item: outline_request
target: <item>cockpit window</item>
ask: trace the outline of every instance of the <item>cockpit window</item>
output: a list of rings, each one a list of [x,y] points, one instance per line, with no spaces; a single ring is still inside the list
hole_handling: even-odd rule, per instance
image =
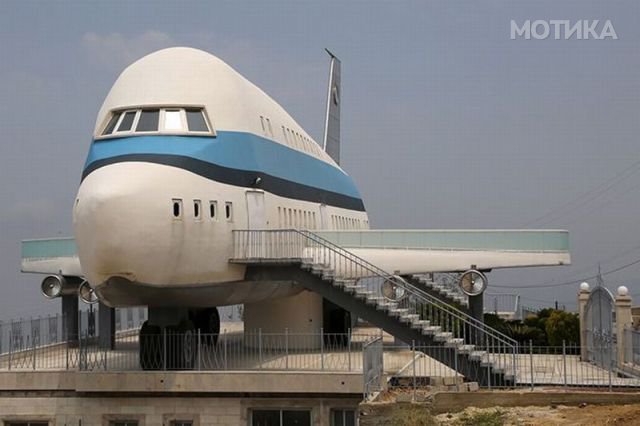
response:
[[[204,132],[208,132],[209,130],[201,109],[187,109],[186,112],[188,127],[188,131]]]
[[[165,114],[164,127],[165,130],[183,130],[184,128],[182,123],[181,110],[165,110]]]
[[[112,116],[104,130],[102,134],[103,135],[110,135],[113,131],[119,119],[121,114],[120,112],[115,112]]]
[[[142,109],[136,128],[135,132],[150,132],[158,130],[159,118],[159,109]]]
[[[118,132],[130,131],[135,117],[137,112],[135,111],[129,111],[127,112],[126,112],[119,125],[117,131]]]
[[[171,106],[164,107],[160,106],[154,107],[149,106],[113,111],[111,117],[100,135],[102,137],[109,137],[114,136],[121,137],[138,133],[151,134],[158,134],[211,136],[215,137],[215,131],[211,126],[204,108],[193,106],[189,107]]]

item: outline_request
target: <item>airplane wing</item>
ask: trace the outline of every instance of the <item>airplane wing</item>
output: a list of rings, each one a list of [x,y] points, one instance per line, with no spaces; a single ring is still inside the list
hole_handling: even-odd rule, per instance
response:
[[[51,238],[49,239],[27,240],[22,241],[22,248],[21,271],[27,273],[56,274],[66,276],[83,276],[77,252],[75,241],[73,238]]]
[[[398,274],[412,274],[434,272],[461,272],[471,269],[487,270],[504,268],[569,265],[571,261],[569,250],[569,231],[559,230],[354,230],[335,231],[314,231],[315,234],[347,250],[386,271]],[[49,239],[28,240],[22,241],[22,272],[32,273],[55,274],[66,276],[83,276],[74,239],[70,238],[53,238]]]
[[[502,268],[567,265],[571,263],[568,231],[560,230],[372,230],[350,231],[313,231],[319,236],[349,251],[386,271],[398,274],[407,274],[437,272],[461,272],[471,269],[488,270]]]

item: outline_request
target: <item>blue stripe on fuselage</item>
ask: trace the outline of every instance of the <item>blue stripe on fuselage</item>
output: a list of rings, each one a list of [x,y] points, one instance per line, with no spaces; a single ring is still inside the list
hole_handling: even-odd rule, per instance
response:
[[[339,169],[314,157],[250,133],[226,131],[221,131],[214,137],[156,135],[115,138],[93,141],[84,169],[97,161],[129,154],[165,154],[185,156],[221,166],[240,170],[260,172],[301,184],[341,194],[360,199],[361,197],[352,179]]]

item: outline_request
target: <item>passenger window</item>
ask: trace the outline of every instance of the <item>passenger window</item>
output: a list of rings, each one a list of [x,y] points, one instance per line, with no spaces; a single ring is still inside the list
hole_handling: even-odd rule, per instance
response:
[[[199,200],[194,200],[194,215],[195,219],[201,219],[201,201]]]
[[[182,200],[178,199],[173,199],[172,202],[173,214],[174,218],[180,218],[182,214]]]
[[[209,209],[210,213],[210,218],[214,219],[216,218],[217,210],[217,201],[210,201]]]
[[[232,213],[233,215],[232,208],[232,203],[230,202],[226,202],[225,205],[225,214],[226,218],[228,221],[232,221]]]
[[[119,125],[117,131],[118,132],[130,131],[135,117],[137,112],[135,111],[129,111],[127,112],[126,112]]]
[[[142,110],[136,128],[136,132],[142,132],[157,131],[159,122],[159,109],[154,109],[150,110]]]
[[[121,115],[121,112],[116,112],[118,113],[114,113],[109,121],[102,134],[103,135],[110,135],[113,131]]]
[[[164,130],[183,130],[182,120],[181,115],[181,110],[166,110],[164,116],[165,114],[164,123]]]
[[[270,120],[271,119],[267,118],[266,119],[269,135],[272,136],[273,136],[273,132]]]

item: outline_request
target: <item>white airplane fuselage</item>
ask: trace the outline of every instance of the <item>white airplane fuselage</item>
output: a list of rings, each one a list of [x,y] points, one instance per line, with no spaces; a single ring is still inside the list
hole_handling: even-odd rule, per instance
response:
[[[297,294],[301,290],[289,282],[267,284],[245,281],[245,266],[229,263],[233,253],[233,230],[251,228],[368,229],[368,219],[360,196],[352,180],[275,101],[216,57],[195,49],[173,48],[159,51],[143,58],[126,69],[113,86],[98,115],[92,143],[73,210],[75,236],[83,274],[104,303],[113,306],[141,305],[203,307],[252,302]]]

